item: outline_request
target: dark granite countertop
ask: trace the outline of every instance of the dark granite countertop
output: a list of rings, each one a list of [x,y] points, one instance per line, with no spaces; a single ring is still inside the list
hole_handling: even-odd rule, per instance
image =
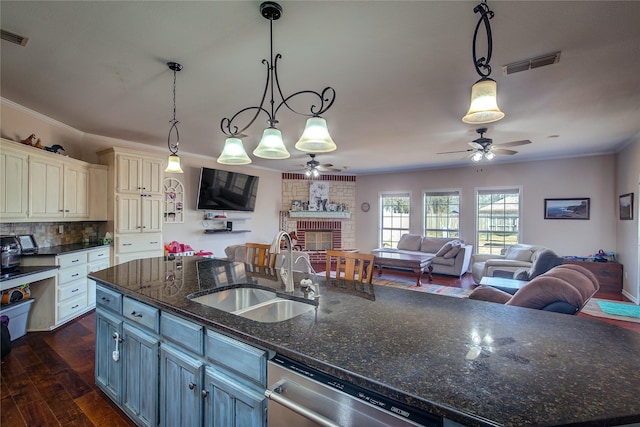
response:
[[[133,261],[90,274],[92,278],[127,295],[190,318],[353,383],[428,412],[471,426],[541,426],[564,425],[601,426],[640,422],[640,334],[593,319],[411,291],[385,286],[363,285],[341,280],[319,278],[321,296],[316,310],[279,323],[260,323],[214,309],[189,300],[188,295],[243,283],[283,290],[283,284],[272,274],[246,273],[244,264],[196,257],[180,257],[171,261],[160,258]],[[305,297],[297,287],[294,297]],[[296,283],[306,275],[296,274]],[[469,359],[474,350],[478,357]]]
[[[56,256],[91,249],[97,248],[106,246],[102,244],[97,242],[91,243],[78,243],[61,245],[46,247],[39,247],[37,253],[29,254],[23,254],[22,256],[26,257],[49,256]]]

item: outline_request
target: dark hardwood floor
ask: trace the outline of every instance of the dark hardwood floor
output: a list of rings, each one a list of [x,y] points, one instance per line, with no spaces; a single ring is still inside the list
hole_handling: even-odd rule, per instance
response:
[[[135,425],[96,387],[94,379],[95,347],[95,311],[51,332],[30,333],[12,342],[12,352],[2,360],[0,374],[0,425],[4,427],[25,426],[101,426],[110,427]],[[460,278],[436,275],[433,282],[443,285],[465,288],[474,288],[472,277],[468,274]],[[624,322],[599,318],[594,318],[623,327],[640,333],[640,323]],[[597,294],[596,297],[614,300],[625,300],[620,294]],[[392,274],[414,276],[411,272],[394,271]],[[579,316],[592,317],[583,314]]]

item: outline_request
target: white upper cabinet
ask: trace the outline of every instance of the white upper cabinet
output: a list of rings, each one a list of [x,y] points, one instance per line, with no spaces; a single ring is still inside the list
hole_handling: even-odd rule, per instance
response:
[[[43,157],[33,156],[29,156],[29,216],[33,218],[48,219],[59,219],[64,217],[63,182],[64,165]]]
[[[28,200],[28,156],[21,151],[10,148],[3,145],[0,151],[0,219],[4,222],[12,220],[23,220],[27,218]]]

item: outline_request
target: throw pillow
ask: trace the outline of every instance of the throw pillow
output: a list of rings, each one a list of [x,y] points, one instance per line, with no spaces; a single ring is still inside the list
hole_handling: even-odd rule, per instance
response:
[[[453,241],[449,241],[442,246],[435,255],[435,257],[442,257],[449,251],[450,251],[453,245]]]
[[[422,236],[415,234],[403,234],[401,238],[397,245],[397,249],[404,250],[417,251],[420,249],[420,245],[422,240]]]
[[[443,258],[448,259],[455,257],[460,251],[461,249],[461,244],[459,243],[454,243],[449,251],[446,252],[443,256]]]
[[[515,246],[510,246],[505,254],[505,259],[515,260],[522,261],[530,262],[533,252],[531,248],[525,247],[521,247],[514,245]]]
[[[458,253],[461,248],[461,242],[456,239],[445,243],[436,253],[435,256],[436,257],[452,258]],[[445,256],[450,253],[451,252],[450,256]]]

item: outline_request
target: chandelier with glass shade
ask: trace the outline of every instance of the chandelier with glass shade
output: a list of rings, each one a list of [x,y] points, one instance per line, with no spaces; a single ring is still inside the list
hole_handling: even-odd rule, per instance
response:
[[[221,130],[227,136],[223,150],[217,161],[222,164],[237,165],[248,164],[252,162],[245,150],[242,139],[247,136],[244,133],[262,113],[267,116],[267,127],[263,132],[262,139],[253,152],[254,156],[267,159],[284,159],[289,158],[290,154],[284,143],[281,132],[277,127],[278,121],[275,116],[283,107],[299,115],[308,117],[306,126],[301,137],[295,145],[296,150],[311,153],[321,153],[333,151],[337,148],[329,133],[325,119],[321,117],[334,103],[336,94],[332,87],[326,87],[320,92],[309,90],[299,91],[287,96],[283,94],[278,76],[277,65],[282,56],[279,52],[274,58],[273,39],[273,21],[277,20],[282,16],[283,10],[278,3],[269,1],[261,3],[260,8],[261,15],[270,21],[270,60],[263,59],[262,63],[266,66],[267,78],[264,90],[259,105],[247,107],[242,109],[229,118],[223,118],[221,122]],[[297,111],[290,102],[293,97],[308,96],[314,100],[310,106],[308,112]],[[243,126],[235,123],[246,117],[250,112],[250,120]],[[274,99],[276,95],[280,97],[278,101]],[[269,94],[270,99],[266,101]]]

